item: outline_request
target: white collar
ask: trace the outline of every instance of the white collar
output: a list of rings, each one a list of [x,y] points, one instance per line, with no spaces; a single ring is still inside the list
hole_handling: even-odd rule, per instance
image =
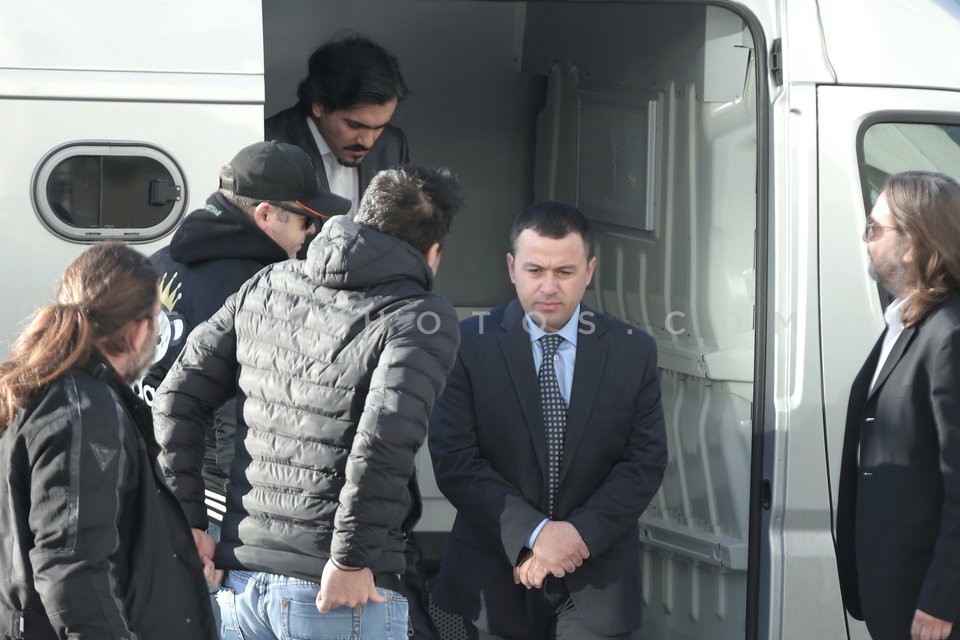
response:
[[[576,346],[579,328],[579,322],[581,306],[578,305],[570,319],[567,322],[557,333],[567,341]],[[539,340],[539,338],[547,333],[537,325],[529,315],[525,314],[524,319],[528,333],[532,342]]]
[[[900,312],[902,308],[910,298],[909,295],[903,298],[896,298],[888,305],[884,312],[884,318],[887,325],[892,329],[899,331],[903,329]]]
[[[329,146],[321,134],[313,118],[309,114],[306,118],[308,127],[312,134],[321,156],[325,156],[333,154],[333,153]]]

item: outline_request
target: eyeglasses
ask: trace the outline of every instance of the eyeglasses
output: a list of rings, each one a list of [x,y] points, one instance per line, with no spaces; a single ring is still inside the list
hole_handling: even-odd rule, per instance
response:
[[[899,233],[899,229],[894,226],[888,226],[880,225],[869,220],[865,225],[864,232],[862,237],[865,242],[869,242],[874,240],[879,236],[878,230],[893,230]]]
[[[308,218],[311,213],[317,216],[322,220],[326,220],[330,218],[330,216],[310,208],[305,204],[298,200],[296,200],[291,203],[301,208],[298,209],[294,208],[284,202],[278,201],[266,201],[270,204],[286,211]]]

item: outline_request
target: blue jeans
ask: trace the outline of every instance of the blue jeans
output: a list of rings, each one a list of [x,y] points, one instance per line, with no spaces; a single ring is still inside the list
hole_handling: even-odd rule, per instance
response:
[[[224,640],[383,640],[406,640],[408,632],[408,602],[401,594],[377,587],[378,593],[385,599],[384,603],[369,602],[358,611],[348,607],[341,607],[322,615],[316,607],[316,597],[319,591],[318,583],[268,573],[231,570],[227,574],[222,587],[217,596],[221,618],[220,636]]]

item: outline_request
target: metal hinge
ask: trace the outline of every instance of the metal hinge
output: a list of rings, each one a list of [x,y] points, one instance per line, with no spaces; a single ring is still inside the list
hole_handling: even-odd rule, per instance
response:
[[[770,71],[777,86],[781,86],[783,82],[782,49],[782,43],[780,38],[778,38],[773,41],[769,58],[769,65]]]

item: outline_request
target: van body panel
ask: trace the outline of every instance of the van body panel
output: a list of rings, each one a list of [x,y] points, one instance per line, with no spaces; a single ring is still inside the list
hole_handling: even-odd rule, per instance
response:
[[[816,148],[808,143],[816,134],[815,120],[808,116],[817,109],[813,87],[793,87],[790,92],[778,95],[772,104],[772,147],[785,150],[790,162],[772,162],[770,180],[773,185],[769,234],[769,310],[767,320],[767,367],[771,400],[764,421],[764,476],[771,485],[770,508],[764,514],[765,543],[760,568],[759,637],[781,638],[837,637],[843,621],[838,584],[830,584],[830,576],[835,574],[828,516],[821,508],[828,492],[822,469],[816,467],[823,433],[819,405],[819,371],[809,364],[819,358],[816,291],[816,245],[812,242],[816,232]],[[814,620],[802,620],[813,607],[822,613]],[[812,577],[817,587],[810,587]]]
[[[953,65],[947,63],[956,51],[960,17],[960,4],[953,0],[918,0],[883,3],[881,11],[876,3],[868,0],[846,0],[842,2],[818,2],[823,37],[823,50],[837,84],[856,85],[956,88],[957,78]],[[816,55],[815,41],[808,41],[800,50],[803,56]],[[816,77],[796,76],[795,81],[816,81]]]
[[[261,106],[263,101],[263,76],[251,74],[165,73],[161,74],[123,71],[0,69],[0,96],[7,98],[18,98],[56,100],[100,100],[226,103],[246,103]]]
[[[59,2],[54,3],[4,2],[0,24],[0,68],[51,70],[137,71],[161,73],[222,73],[263,75],[263,62],[261,8],[259,0],[232,0],[228,2],[193,2],[189,0],[167,0],[150,6],[118,0],[86,0],[81,3]]]
[[[782,0],[621,2],[378,0],[243,0],[226,4],[168,0],[156,8],[95,0],[84,3],[6,3],[0,11],[0,107],[5,152],[0,155],[0,215],[7,237],[3,261],[5,305],[0,310],[0,352],[5,355],[23,317],[48,299],[66,264],[87,246],[59,237],[41,222],[30,200],[35,169],[53,150],[73,142],[140,142],[169,154],[186,176],[187,212],[200,207],[217,185],[218,170],[240,148],[263,137],[262,119],[294,104],[308,56],[316,46],[344,28],[361,31],[398,56],[412,96],[395,113],[417,163],[451,167],[464,184],[468,204],[445,248],[437,286],[466,318],[514,297],[504,260],[510,221],[533,199],[556,198],[577,204],[593,222],[599,265],[584,302],[649,332],[657,342],[670,457],[662,489],[642,517],[644,622],[635,639],[867,638],[863,624],[846,619],[840,599],[831,531],[848,386],[882,327],[883,297],[869,277],[861,236],[864,217],[884,171],[923,167],[960,174],[959,133],[935,123],[960,123],[960,83],[949,63],[960,51],[960,4],[943,0],[896,2]],[[419,527],[432,563],[438,559],[455,513],[437,489],[426,448],[417,458],[426,511]],[[169,243],[169,235],[137,246],[147,254]]]
[[[48,153],[66,142],[91,141],[147,141],[175,158],[187,178],[188,211],[201,207],[210,193],[216,190],[219,168],[242,146],[261,137],[262,107],[258,104],[213,104],[88,100],[36,100],[0,98],[0,121],[5,122],[4,151],[0,156],[0,218],[5,228],[3,267],[5,304],[0,306],[0,324],[4,329],[0,341],[0,350],[5,354],[21,323],[34,309],[50,300],[58,280],[67,264],[87,247],[53,234],[42,224],[30,202],[34,171]],[[168,236],[137,247],[147,255],[169,243]]]
[[[41,304],[47,303],[66,265],[87,246],[55,235],[40,220],[31,202],[32,180],[36,169],[47,155],[64,144],[89,141],[109,144],[139,142],[161,149],[179,165],[186,177],[187,212],[200,207],[216,188],[219,169],[240,147],[262,138],[263,66],[261,5],[257,0],[242,0],[228,4],[168,0],[152,7],[109,0],[94,0],[82,3],[5,3],[0,11],[0,117],[4,152],[0,156],[0,219],[7,230],[3,261],[5,306],[0,307],[0,353],[5,355],[24,318]],[[138,248],[148,254],[170,242],[168,235]],[[14,273],[29,273],[29,277],[9,277]]]
[[[960,92],[910,88],[822,86],[818,88],[819,157],[820,173],[819,207],[821,218],[818,240],[820,247],[820,277],[819,290],[822,351],[820,367],[823,379],[823,414],[826,422],[824,446],[829,460],[829,478],[832,491],[831,509],[835,509],[850,382],[856,375],[884,328],[883,309],[888,300],[868,274],[869,259],[862,236],[869,203],[865,204],[865,176],[858,168],[868,165],[880,165],[885,172],[918,169],[941,171],[960,177],[960,154],[956,141],[949,141],[947,149],[932,135],[910,138],[905,135],[885,143],[891,148],[879,157],[874,149],[865,149],[865,137],[872,126],[909,121],[924,123],[922,133],[933,133],[934,127],[927,123],[950,122],[960,125]],[[868,637],[863,624],[850,618],[852,637]]]

